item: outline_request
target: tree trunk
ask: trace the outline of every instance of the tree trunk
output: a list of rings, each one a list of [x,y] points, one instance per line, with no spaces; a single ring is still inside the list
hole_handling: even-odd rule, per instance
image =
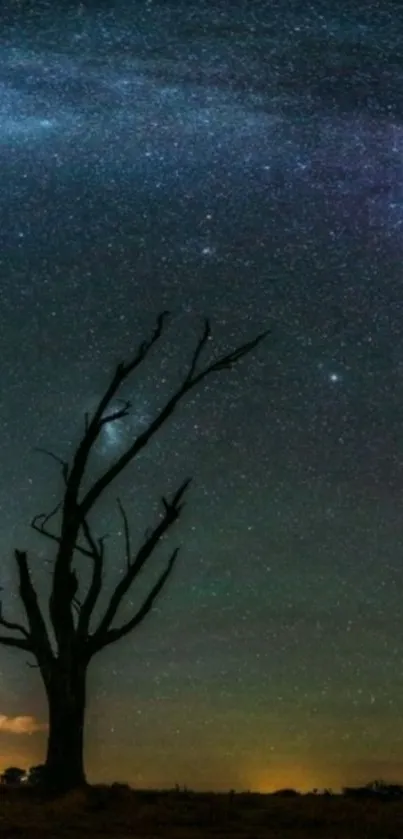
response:
[[[69,667],[58,659],[55,663],[51,678],[46,686],[49,710],[49,728],[47,752],[45,768],[46,785],[51,789],[57,792],[65,792],[86,784],[84,768],[84,727],[86,696],[86,666],[77,666],[76,662]]]

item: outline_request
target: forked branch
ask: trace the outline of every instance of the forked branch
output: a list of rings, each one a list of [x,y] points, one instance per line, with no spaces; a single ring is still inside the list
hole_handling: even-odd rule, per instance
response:
[[[62,501],[48,514],[44,513],[36,514],[31,521],[31,528],[37,532],[60,545],[61,541],[61,536],[50,531],[46,526],[51,519],[55,516],[62,506]],[[75,550],[83,555],[92,557],[91,551],[76,543],[75,546]]]
[[[79,614],[77,629],[77,633],[80,638],[86,641],[87,639],[91,617],[96,604],[102,589],[104,564],[105,546],[106,535],[97,539],[93,535],[88,521],[85,518],[82,525],[86,540],[89,545],[93,562],[91,580],[87,594],[81,606]]]
[[[161,520],[151,531],[138,551],[136,555],[130,562],[125,574],[115,588],[105,613],[93,637],[96,646],[101,647],[107,632],[110,628],[124,597],[127,593],[149,557],[162,537],[163,537],[178,518],[184,506],[182,499],[190,483],[190,479],[186,479],[180,486],[170,501],[165,498],[162,499],[164,507],[164,514]]]
[[[25,551],[15,550],[14,554],[16,560],[19,576],[19,589],[20,597],[24,606],[29,626],[29,633],[30,641],[26,640],[23,646],[20,644],[12,644],[15,646],[19,646],[23,649],[34,649],[36,657],[44,661],[48,661],[53,658],[52,650],[47,631],[45,622],[39,605],[37,595],[33,586],[28,566],[27,555]],[[35,642],[32,647],[30,643]]]
[[[122,362],[118,363],[110,384],[101,398],[92,416],[86,414],[84,435],[77,449],[67,483],[66,501],[69,507],[76,506],[83,476],[85,471],[89,455],[104,425],[126,416],[130,408],[130,402],[124,401],[122,408],[113,411],[108,415],[104,415],[122,384],[128,377],[144,360],[153,346],[162,335],[164,324],[169,312],[165,311],[158,316],[155,328],[149,340],[141,343],[136,353],[130,362],[126,363]],[[86,515],[90,508],[88,507],[82,513]]]
[[[111,644],[116,642],[129,633],[144,620],[147,615],[152,609],[159,594],[162,590],[171,574],[179,552],[179,546],[173,552],[166,567],[140,608],[131,619],[118,628],[112,628],[100,634],[96,633],[90,641],[91,655]]]
[[[201,354],[211,334],[210,321],[206,319],[203,331],[192,357],[189,368],[180,386],[143,433],[139,435],[130,447],[100,476],[86,493],[80,504],[80,508],[83,515],[87,515],[101,494],[148,443],[153,436],[172,414],[183,397],[199,384],[210,374],[232,368],[240,359],[258,346],[269,333],[269,329],[261,333],[257,337],[213,361],[203,369],[197,372],[197,365]],[[90,435],[91,429],[91,423],[86,434]],[[129,369],[130,364],[126,368],[121,364],[123,370]]]

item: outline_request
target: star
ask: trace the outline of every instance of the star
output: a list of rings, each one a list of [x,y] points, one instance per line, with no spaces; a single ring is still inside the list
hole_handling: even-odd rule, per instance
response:
[[[53,545],[28,526],[34,515],[54,509],[61,495],[59,464],[35,451],[42,447],[71,463],[85,423],[118,362],[130,358],[149,335],[158,310],[170,309],[172,321],[120,397],[133,405],[128,416],[104,426],[86,472],[88,485],[140,435],[165,403],[190,361],[205,315],[211,319],[214,339],[202,348],[206,359],[272,326],[267,348],[250,362],[220,372],[184,400],[94,511],[94,533],[111,535],[105,544],[105,590],[99,613],[125,568],[125,533],[115,502],[120,497],[133,533],[133,551],[160,516],[161,501],[189,474],[194,481],[171,547],[182,546],[176,571],[140,634],[92,665],[86,755],[91,782],[125,780],[151,787],[168,788],[179,782],[198,789],[342,788],[352,778],[365,783],[375,771],[403,777],[403,768],[392,757],[403,749],[398,730],[390,726],[390,707],[399,707],[402,609],[400,592],[402,379],[403,149],[402,82],[395,49],[403,37],[403,21],[386,0],[380,14],[364,1],[348,16],[345,4],[148,2],[81,3],[77,14],[65,3],[38,3],[48,11],[39,15],[31,3],[2,3],[0,107],[1,218],[0,393],[0,543],[3,614],[23,610],[14,587],[14,548],[26,547],[46,612]],[[0,646],[0,718],[35,714],[43,726],[47,711],[42,688],[21,660]],[[9,728],[0,763],[41,763],[46,743],[41,730],[31,743]],[[124,607],[128,615],[165,563],[171,546],[163,543],[143,569]],[[82,556],[75,566],[81,587],[87,585],[92,567]],[[363,689],[351,714],[350,698],[357,683]]]

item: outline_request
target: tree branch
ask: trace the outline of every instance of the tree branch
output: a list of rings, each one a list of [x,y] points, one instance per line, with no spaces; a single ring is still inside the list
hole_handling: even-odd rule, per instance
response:
[[[130,620],[118,628],[113,628],[106,631],[98,636],[94,635],[92,641],[95,643],[91,652],[93,654],[111,644],[116,642],[126,635],[130,633],[136,626],[140,624],[151,610],[160,592],[171,574],[177,557],[179,552],[179,546],[173,552],[166,568],[159,578],[140,608]]]
[[[62,473],[63,479],[65,484],[67,484],[68,476],[69,466],[68,462],[51,451],[40,447],[35,447],[34,450],[35,451],[45,454],[50,457],[62,466]]]
[[[129,415],[130,409],[132,406],[131,402],[127,400],[120,400],[124,402],[124,406],[120,409],[118,409],[110,414],[104,415],[102,417],[99,421],[100,428],[107,424],[123,418]]]
[[[18,569],[19,577],[19,591],[22,602],[24,606],[29,626],[30,634],[30,642],[24,642],[22,649],[28,649],[35,652],[37,658],[47,662],[53,658],[52,650],[47,631],[46,626],[30,576],[26,552],[16,549],[14,553]]]
[[[196,369],[199,360],[205,346],[206,346],[207,342],[211,336],[211,328],[209,319],[205,317],[204,325],[204,329],[200,339],[194,351],[187,376],[188,381],[192,379]]]
[[[131,545],[130,530],[128,522],[128,518],[126,512],[120,499],[118,497],[117,501],[119,509],[123,522],[123,530],[125,542],[125,549],[126,567],[129,571],[131,560]]]
[[[173,413],[176,407],[186,394],[199,384],[204,378],[213,373],[232,368],[236,362],[259,345],[269,333],[269,329],[261,333],[257,337],[214,361],[202,370],[195,374],[197,362],[210,335],[210,324],[206,319],[204,329],[192,357],[189,369],[184,378],[180,387],[168,401],[157,416],[143,433],[139,435],[131,446],[95,482],[85,495],[80,504],[81,514],[86,515],[102,493],[147,444],[151,438]]]
[[[59,548],[54,566],[52,590],[49,601],[49,609],[59,649],[68,648],[75,631],[71,603],[66,597],[66,589],[69,585],[69,569],[74,551],[77,547],[77,541],[79,530],[90,509],[83,510],[79,500],[81,485],[90,453],[106,420],[111,422],[111,415],[115,420],[120,413],[127,411],[127,406],[109,415],[109,421],[105,414],[112,400],[116,395],[120,386],[134,369],[144,360],[152,346],[157,342],[162,333],[168,311],[158,315],[156,327],[149,340],[141,343],[133,359],[127,364],[122,362],[117,365],[114,376],[91,417],[86,414],[84,435],[76,450],[68,478],[64,496]]]
[[[3,617],[3,606],[0,601],[0,626],[12,630],[17,631],[24,635],[28,639],[30,639],[30,635],[27,629],[23,625],[16,622],[9,621]]]
[[[146,357],[152,347],[161,337],[168,312],[164,311],[158,316],[156,325],[150,338],[142,342],[131,361],[119,363],[106,390],[91,416],[86,416],[84,433],[73,458],[69,471],[64,495],[60,535],[57,539],[59,546],[54,566],[52,588],[49,603],[49,609],[59,653],[70,650],[76,634],[73,613],[72,598],[75,593],[70,571],[74,551],[78,550],[93,559],[93,576],[83,609],[85,617],[81,622],[81,631],[89,625],[91,604],[97,600],[102,579],[103,556],[95,555],[92,547],[82,549],[78,544],[79,535],[92,508],[103,492],[144,447],[172,414],[180,401],[208,375],[232,367],[240,359],[256,347],[267,335],[267,330],[252,340],[208,364],[204,369],[198,371],[197,366],[211,333],[209,320],[205,321],[203,332],[192,355],[188,369],[180,386],[151,423],[100,477],[86,491],[82,486],[90,454],[105,423],[114,421],[126,415],[130,403],[124,402],[121,408],[113,409],[113,401],[117,398],[119,388]],[[145,542],[134,562],[130,564],[120,586],[114,591],[107,611],[108,619],[112,620],[123,595],[127,590],[139,569],[148,557],[171,520],[169,515]],[[54,539],[42,521],[40,526],[37,518],[35,524],[44,530],[50,539]],[[179,515],[179,510],[172,517],[172,521]],[[106,625],[101,621],[103,632]]]
[[[18,648],[29,652],[33,652],[33,648],[31,644],[28,640],[21,639],[10,636],[0,636],[0,645]]]
[[[99,596],[102,589],[104,561],[105,541],[106,535],[96,540],[91,531],[88,521],[85,519],[82,524],[85,536],[90,547],[93,561],[92,576],[90,585],[86,596],[81,606],[77,627],[77,634],[80,639],[87,639],[91,617]]]
[[[164,510],[164,516],[152,531],[138,551],[133,561],[131,561],[125,574],[116,586],[104,615],[93,637],[97,645],[110,627],[113,620],[125,595],[161,538],[178,518],[184,506],[180,503],[190,483],[190,479],[186,479],[180,486],[170,502],[163,498]]]
[[[50,519],[54,517],[61,508],[63,502],[59,502],[51,512],[47,514],[45,513],[41,513],[34,516],[31,523],[31,527],[32,527],[40,532],[45,533],[45,535],[50,535],[43,530],[44,526],[50,521]],[[40,526],[36,523],[40,519],[42,519],[42,522]],[[41,528],[39,531],[39,527]]]
[[[31,521],[30,525],[32,529],[51,540],[59,544],[61,543],[61,536],[57,535],[46,529],[46,525],[53,516],[58,512],[62,505],[62,501],[48,514],[42,513],[35,515]],[[80,545],[76,543],[75,548],[80,554],[87,556],[92,556],[91,552]]]
[[[124,407],[105,417],[105,412],[123,382],[144,360],[152,347],[161,336],[166,318],[170,313],[166,310],[158,316],[155,328],[149,340],[141,343],[133,359],[129,363],[119,362],[109,386],[99,401],[92,417],[86,414],[85,432],[82,440],[77,449],[68,481],[68,490],[66,500],[74,500],[78,504],[78,494],[90,452],[104,424],[126,415],[130,404],[125,402]]]

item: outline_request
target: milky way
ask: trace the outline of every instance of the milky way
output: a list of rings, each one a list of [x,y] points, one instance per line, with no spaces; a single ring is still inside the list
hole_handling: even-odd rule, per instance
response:
[[[264,350],[188,402],[121,481],[99,512],[99,532],[110,533],[110,580],[120,573],[122,553],[115,495],[124,497],[134,531],[141,535],[157,514],[159,497],[190,473],[196,476],[181,530],[183,558],[167,594],[136,639],[108,652],[92,673],[87,744],[89,776],[151,784],[189,783],[201,787],[335,786],[389,774],[403,779],[402,744],[388,723],[400,700],[401,552],[402,431],[403,79],[400,53],[403,22],[386,3],[379,9],[345,3],[329,10],[325,2],[299,3],[144,3],[131,6],[92,4],[63,12],[63,4],[23,6],[20,15],[4,9],[0,45],[0,356],[3,365],[0,401],[2,582],[11,586],[13,546],[28,547],[41,590],[46,591],[51,546],[29,531],[30,517],[55,505],[60,489],[56,463],[33,450],[44,446],[68,458],[117,358],[126,357],[150,331],[156,312],[167,307],[174,314],[165,341],[123,395],[133,401],[133,416],[105,432],[91,464],[95,473],[140,429],[176,383],[205,313],[211,316],[219,347],[233,346],[268,325],[274,330]],[[46,713],[40,682],[17,655],[1,651],[0,711],[8,718],[34,715],[40,732],[24,742],[10,731],[1,733],[7,762],[40,761],[44,749],[41,725]]]
[[[350,22],[350,33],[343,32],[343,24],[313,15],[286,21],[277,30],[266,15],[229,14],[203,15],[189,8],[182,28],[174,9],[163,12],[145,4],[139,17],[120,23],[118,9],[113,20],[77,14],[63,40],[55,26],[37,47],[32,36],[11,35],[2,46],[0,137],[2,159],[11,169],[1,207],[9,223],[2,227],[6,246],[15,237],[37,240],[49,237],[49,226],[65,229],[65,240],[74,234],[75,204],[80,204],[79,216],[88,211],[86,235],[92,241],[105,233],[105,208],[96,208],[99,192],[107,189],[108,203],[118,220],[133,216],[133,190],[153,203],[171,202],[179,216],[188,205],[193,215],[188,224],[200,230],[198,255],[203,253],[207,238],[221,237],[224,251],[245,235],[245,214],[253,203],[264,206],[264,220],[255,229],[256,240],[267,239],[278,213],[293,235],[306,233],[325,212],[333,239],[341,240],[348,229],[393,239],[402,222],[401,170],[403,135],[397,112],[385,95],[385,89],[401,94],[403,75],[390,79],[390,67],[379,64],[370,73],[363,56],[376,57],[372,30]],[[167,251],[191,238],[181,217],[175,236],[169,235]],[[202,211],[224,203],[229,229],[221,231],[220,219]],[[18,221],[10,210],[10,202],[17,202]],[[347,51],[349,34],[352,42],[351,54]]]

